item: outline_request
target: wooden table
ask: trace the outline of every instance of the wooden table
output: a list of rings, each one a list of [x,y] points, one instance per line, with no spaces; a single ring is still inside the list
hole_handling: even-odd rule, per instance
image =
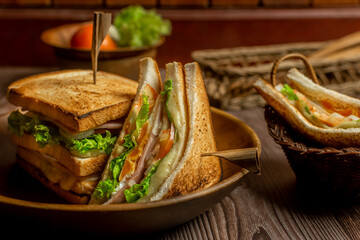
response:
[[[310,190],[308,186],[303,186],[298,183],[280,147],[272,140],[267,131],[262,108],[255,108],[231,113],[251,126],[257,132],[262,144],[262,152],[261,156],[262,176],[248,175],[233,192],[210,210],[190,221],[167,231],[156,233],[151,236],[141,236],[147,239],[155,238],[160,239],[360,239],[360,206],[359,202],[345,203]],[[5,100],[5,89],[9,82],[23,76],[55,69],[26,67],[4,67],[0,69],[1,78],[0,85],[1,89],[0,96],[0,114],[8,110],[9,106]],[[47,227],[27,225],[23,226],[9,226],[4,223],[1,228],[2,233],[11,233],[13,237],[24,232],[28,236],[34,235],[38,236],[47,235],[49,229],[57,235],[67,237],[74,236],[88,237],[86,233],[70,232],[65,229],[57,229],[56,226]],[[17,231],[13,232],[14,227]]]

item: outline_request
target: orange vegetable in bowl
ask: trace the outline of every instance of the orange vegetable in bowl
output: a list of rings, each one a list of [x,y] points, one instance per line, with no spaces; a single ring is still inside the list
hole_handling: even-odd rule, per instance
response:
[[[83,26],[78,29],[74,34],[71,39],[70,43],[71,47],[85,49],[91,49],[92,42],[93,24],[90,23]],[[103,50],[113,50],[117,48],[117,45],[113,39],[107,34],[104,40],[101,45],[100,49]]]

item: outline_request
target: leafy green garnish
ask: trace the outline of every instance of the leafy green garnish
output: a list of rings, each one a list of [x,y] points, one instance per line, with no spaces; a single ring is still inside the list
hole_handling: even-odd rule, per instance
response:
[[[162,95],[166,97],[165,107],[168,117],[169,121],[172,122],[173,122],[173,120],[169,110],[168,103],[169,97],[170,99],[171,90],[173,90],[172,84],[172,80],[171,79],[167,80],[164,84],[164,91],[161,92]]]
[[[162,35],[169,35],[171,32],[171,22],[162,18],[155,10],[145,10],[142,6],[134,5],[123,9],[114,19],[114,24],[120,36],[119,37],[118,45],[122,47],[129,46],[136,47],[153,45],[157,43]]]
[[[136,133],[138,133],[139,132],[141,128],[148,119],[149,117],[149,109],[150,105],[148,101],[149,97],[145,95],[143,95],[142,98],[143,101],[142,106],[140,110],[136,119]]]
[[[133,141],[131,137],[131,134],[128,134],[124,136],[124,142],[123,146],[127,149],[129,150],[130,149],[134,148],[136,144]]]
[[[117,180],[108,178],[104,181],[100,181],[95,189],[93,193],[93,196],[97,199],[101,199],[105,197],[108,199],[110,198],[112,191],[113,193],[117,184]]]
[[[114,192],[115,188],[118,183],[118,179],[122,169],[125,162],[125,160],[128,155],[135,146],[135,145],[132,140],[131,135],[132,134],[127,134],[124,138],[125,141],[123,145],[125,147],[125,151],[117,157],[111,160],[109,168],[111,174],[110,178],[108,178],[104,181],[100,181],[96,187],[93,193],[93,197],[96,199],[100,199],[104,198],[104,195],[108,200],[110,197],[112,192]]]
[[[35,138],[36,142],[38,143],[40,147],[44,147],[49,144],[59,144],[59,138],[57,137],[51,137],[55,135],[57,135],[55,129],[44,125],[35,125],[33,130],[32,133]]]
[[[281,93],[285,96],[290,100],[299,100],[298,96],[294,93],[293,89],[287,84],[284,84],[283,88],[281,89]]]
[[[304,109],[306,113],[309,113],[307,114],[311,115],[311,112],[308,106],[306,104],[304,108]]]
[[[58,140],[59,135],[54,127],[46,126],[44,122],[36,118],[29,117],[17,110],[12,112],[8,118],[8,129],[13,133],[18,136],[22,136],[24,133],[28,133],[34,136],[36,140],[40,147],[44,147],[49,144],[59,144],[59,138]]]
[[[141,182],[140,184],[135,184],[131,187],[129,189],[125,189],[124,192],[125,197],[127,202],[130,203],[137,201],[139,199],[148,193],[148,190],[151,178],[154,173],[155,173],[160,162],[159,160],[151,169],[147,175]]]
[[[110,198],[111,194],[115,189],[115,188],[118,183],[118,179],[126,159],[130,152],[134,149],[137,144],[133,139],[132,135],[137,135],[140,130],[149,117],[149,109],[150,105],[148,101],[149,96],[143,95],[142,98],[143,102],[140,110],[136,119],[136,128],[133,132],[128,134],[124,136],[124,141],[123,146],[125,149],[125,151],[115,158],[111,160],[109,168],[111,174],[109,179],[105,179],[105,183],[99,182],[93,193],[94,199],[101,199],[105,196],[108,200]]]
[[[13,111],[10,115],[8,119],[9,126],[9,130],[18,136],[22,136],[25,132],[26,133],[33,135],[36,141],[40,147],[44,147],[49,144],[63,144],[67,149],[74,150],[82,154],[86,153],[91,150],[99,150],[103,151],[108,154],[110,153],[115,143],[117,136],[112,137],[110,132],[106,131],[105,137],[100,134],[94,134],[86,138],[82,139],[74,140],[66,139],[65,137],[61,136],[57,127],[50,126],[46,121],[42,121],[35,117],[30,117],[25,115],[18,111]]]
[[[72,141],[68,146],[71,150],[75,150],[82,154],[87,152],[91,150],[99,150],[103,151],[108,154],[110,154],[115,143],[117,138],[116,136],[112,137],[110,132],[106,130],[106,134],[107,135],[103,136],[100,134],[94,134],[86,138],[77,140],[77,139]]]

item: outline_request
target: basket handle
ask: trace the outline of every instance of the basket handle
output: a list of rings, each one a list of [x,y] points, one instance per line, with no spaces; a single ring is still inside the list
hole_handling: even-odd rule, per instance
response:
[[[300,59],[302,60],[306,68],[308,73],[313,81],[317,84],[319,84],[319,82],[315,72],[312,66],[308,60],[305,56],[299,53],[292,53],[285,55],[274,62],[273,66],[270,73],[270,80],[272,85],[275,86],[276,84],[276,73],[279,65],[282,61],[293,58]]]

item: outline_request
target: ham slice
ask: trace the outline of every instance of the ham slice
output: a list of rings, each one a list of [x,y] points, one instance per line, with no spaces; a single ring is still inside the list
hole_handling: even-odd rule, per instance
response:
[[[151,154],[156,144],[158,136],[160,132],[161,127],[162,111],[161,105],[162,99],[160,95],[155,107],[155,116],[153,120],[152,128],[150,130],[150,136],[137,163],[136,169],[132,175],[127,180],[123,187],[120,188],[108,201],[103,204],[105,205],[115,203],[121,203],[125,201],[124,190],[130,187],[130,183],[139,183],[143,177],[147,166],[146,165],[147,160],[151,157]]]

